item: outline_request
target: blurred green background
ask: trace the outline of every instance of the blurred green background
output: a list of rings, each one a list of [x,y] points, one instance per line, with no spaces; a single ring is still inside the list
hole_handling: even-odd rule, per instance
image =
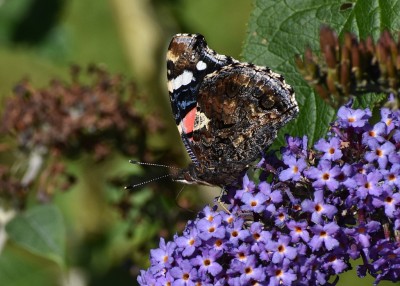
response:
[[[180,157],[176,161],[184,166],[187,162],[186,153],[183,149],[171,115],[166,84],[165,53],[172,35],[179,33],[202,33],[211,47],[221,53],[239,58],[246,31],[246,26],[252,7],[251,0],[170,0],[112,0],[106,1],[84,0],[1,0],[0,5],[0,96],[3,103],[11,96],[14,86],[23,79],[28,79],[35,88],[45,88],[53,78],[70,82],[70,64],[76,64],[84,69],[90,64],[96,64],[113,74],[121,74],[127,80],[132,80],[138,91],[146,101],[145,112],[154,113],[165,127],[161,135],[149,139],[151,146],[175,148]],[[196,214],[188,209],[200,208],[210,198],[199,200],[198,206],[177,202],[177,193],[162,194],[171,198],[160,202],[161,206],[154,210],[158,216],[149,222],[150,214],[134,213],[135,220],[124,220],[113,204],[120,198],[126,181],[121,179],[112,186],[107,182],[109,178],[136,173],[152,178],[152,170],[139,168],[126,163],[129,158],[119,155],[111,156],[98,163],[86,155],[71,160],[65,159],[66,168],[79,179],[68,192],[57,192],[53,195],[48,209],[39,206],[35,189],[28,198],[23,224],[20,220],[6,229],[13,235],[0,251],[0,285],[136,285],[136,276],[139,270],[147,267],[149,249],[157,246],[159,235],[172,237],[171,227],[166,231],[160,222],[163,217],[183,217],[192,218]],[[50,224],[38,229],[59,234],[59,245],[66,247],[59,254],[47,244],[42,247],[36,241],[35,227],[29,228],[28,224],[41,223],[50,215]],[[0,199],[0,248],[5,223],[15,214],[7,202]],[[0,153],[0,163],[14,168],[21,155],[18,150]],[[146,185],[145,190],[136,192],[131,200],[145,210],[152,198]],[[185,188],[182,193],[192,197],[198,194],[193,188]],[[0,147],[6,143],[16,146],[8,136],[0,140]],[[172,229],[181,230],[183,222]],[[183,186],[175,185],[178,193]],[[213,191],[212,196],[218,195],[220,191]],[[29,249],[33,244],[37,249]],[[25,224],[21,231],[17,229]],[[137,223],[142,218],[144,223]]]

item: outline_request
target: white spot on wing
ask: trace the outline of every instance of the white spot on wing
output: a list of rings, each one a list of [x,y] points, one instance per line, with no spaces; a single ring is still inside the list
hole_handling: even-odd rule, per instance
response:
[[[206,69],[207,66],[205,62],[201,61],[199,61],[196,65],[196,69],[198,70],[202,70]]]
[[[172,80],[170,80],[170,82],[169,80],[167,84],[168,88],[168,90],[171,94],[173,91],[173,87]]]
[[[206,127],[207,130],[210,120],[204,113],[197,113],[196,116],[193,131],[199,130],[200,129],[204,127]]]
[[[193,79],[193,73],[189,71],[185,70],[183,73],[170,81],[171,83],[172,91],[179,89],[181,86],[188,85]],[[170,90],[170,87],[169,88]]]
[[[182,123],[181,121],[178,126],[177,124],[177,126],[179,134],[182,134],[183,130],[182,129],[182,125],[181,127]]]

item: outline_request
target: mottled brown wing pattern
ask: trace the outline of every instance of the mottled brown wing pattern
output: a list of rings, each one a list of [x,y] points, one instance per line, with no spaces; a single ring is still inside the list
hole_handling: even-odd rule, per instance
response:
[[[197,109],[193,134],[192,149],[197,159],[201,164],[197,168],[198,177],[216,181],[231,181],[243,171],[247,169],[248,165],[261,156],[264,149],[271,145],[275,138],[279,129],[297,114],[298,109],[292,88],[286,84],[281,76],[267,69],[250,64],[231,64],[205,77],[200,87],[197,102]]]

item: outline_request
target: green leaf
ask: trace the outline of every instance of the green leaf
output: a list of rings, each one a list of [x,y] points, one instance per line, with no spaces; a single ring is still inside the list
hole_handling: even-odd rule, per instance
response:
[[[61,272],[59,267],[51,261],[32,254],[12,244],[7,244],[5,248],[2,251],[0,257],[0,285],[14,286],[39,285],[43,286],[52,285],[60,285]]]
[[[33,0],[15,0],[13,1],[5,1],[1,3],[0,8],[1,6],[0,13],[0,42],[2,45],[10,43],[12,40],[13,33],[17,24],[23,19],[27,12],[30,6],[33,2]]]
[[[347,30],[362,38],[371,35],[376,39],[382,30],[387,29],[391,31],[396,31],[400,29],[400,1],[381,1],[375,0],[351,1],[327,0],[305,0],[301,1],[295,0],[282,1],[270,0],[255,0],[255,7],[250,18],[248,34],[244,47],[243,56],[247,61],[261,65],[265,65],[284,75],[287,82],[293,86],[300,109],[300,115],[280,132],[276,144],[283,145],[283,134],[287,133],[294,136],[308,135],[310,145],[316,140],[325,135],[330,123],[335,118],[335,110],[328,106],[318,97],[314,91],[303,79],[295,67],[294,62],[295,55],[303,55],[306,47],[310,47],[314,51],[319,52],[319,32],[321,25],[330,25],[341,37]],[[345,3],[350,3],[343,9]]]
[[[26,212],[16,217],[6,225],[6,230],[10,240],[19,246],[35,254],[54,261],[61,266],[64,266],[65,248],[65,226],[60,212],[54,205],[41,205],[27,210]]]
[[[379,103],[385,101],[387,97],[387,95],[383,94],[373,94],[369,93],[359,97],[355,98],[355,100],[352,106],[355,108],[363,108],[361,109],[369,108],[370,110],[374,110],[375,107],[379,106]]]

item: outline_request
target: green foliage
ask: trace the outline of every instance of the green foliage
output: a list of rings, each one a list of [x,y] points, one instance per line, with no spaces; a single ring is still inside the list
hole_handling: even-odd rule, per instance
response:
[[[30,285],[34,286],[39,285],[59,285],[60,278],[60,269],[51,261],[31,254],[19,247],[8,245],[0,255],[0,285],[17,286],[25,286]]]
[[[255,5],[249,24],[248,36],[243,51],[243,57],[248,61],[268,66],[284,75],[287,82],[292,85],[296,93],[296,98],[300,106],[300,113],[297,120],[281,131],[275,146],[283,145],[283,135],[287,133],[293,135],[308,135],[310,145],[317,139],[324,136],[335,114],[335,110],[328,106],[317,96],[315,92],[304,80],[295,68],[294,59],[296,55],[302,55],[306,46],[315,51],[319,49],[319,30],[322,25],[329,25],[341,36],[345,31],[350,31],[363,38],[371,34],[376,39],[384,28],[394,32],[400,29],[400,18],[395,16],[400,13],[400,1],[385,1],[369,0],[353,2],[349,1],[328,0],[282,1],[256,0]]]
[[[6,228],[10,241],[32,253],[54,261],[61,266],[65,266],[65,243],[66,237],[65,226],[60,212],[57,207],[50,205],[40,205],[29,209],[24,213],[20,214],[7,224]]]

